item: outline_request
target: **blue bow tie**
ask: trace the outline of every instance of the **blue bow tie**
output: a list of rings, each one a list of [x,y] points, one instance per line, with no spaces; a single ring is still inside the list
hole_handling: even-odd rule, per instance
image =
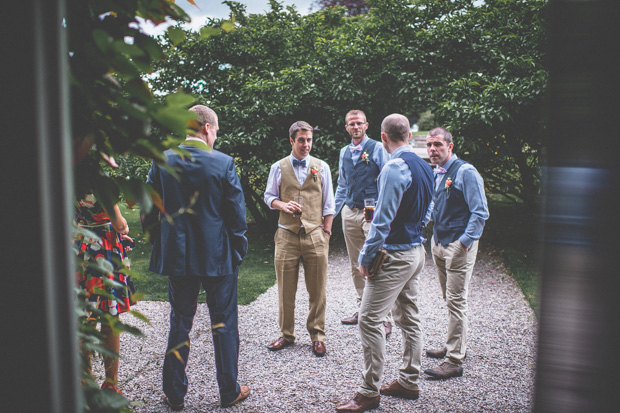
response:
[[[434,173],[437,174],[443,174],[447,173],[447,170],[442,167],[437,166],[434,170]]]
[[[355,152],[356,151],[362,151],[363,147],[362,148],[361,144],[359,144],[355,146],[350,146],[351,153]]]
[[[305,167],[306,165],[306,160],[298,160],[294,158],[293,161],[293,166],[300,166]]]

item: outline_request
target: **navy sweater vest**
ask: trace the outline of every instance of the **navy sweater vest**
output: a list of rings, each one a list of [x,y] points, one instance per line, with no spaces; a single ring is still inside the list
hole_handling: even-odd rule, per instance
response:
[[[376,200],[378,196],[377,179],[380,171],[379,167],[372,159],[377,141],[369,139],[363,147],[363,151],[356,164],[353,164],[351,151],[347,148],[343,157],[343,164],[347,179],[347,189],[345,203],[349,208],[364,208],[364,199],[371,198]],[[368,163],[361,158],[364,152],[368,152]]]
[[[420,242],[422,233],[423,222],[432,198],[433,188],[433,173],[429,164],[421,159],[419,156],[411,152],[404,152],[398,157],[405,161],[411,172],[412,176],[412,181],[410,187],[405,191],[395,218],[391,224],[390,228],[390,232],[385,240],[385,244],[410,244]]]
[[[462,191],[456,189],[453,184],[446,190],[445,183],[449,176],[453,182],[458,170],[466,162],[460,159],[456,159],[444,175],[437,190],[434,194],[433,227],[433,233],[436,243],[440,243],[444,246],[457,240],[465,231],[471,215]]]

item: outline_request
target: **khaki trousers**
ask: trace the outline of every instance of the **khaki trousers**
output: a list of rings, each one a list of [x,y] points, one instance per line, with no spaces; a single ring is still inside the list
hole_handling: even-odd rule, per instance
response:
[[[468,305],[467,301],[469,287],[477,255],[478,241],[474,241],[467,252],[458,240],[444,246],[435,243],[434,238],[431,242],[432,248],[432,253],[443,297],[447,305],[449,316],[446,344],[446,361],[458,366],[462,365],[467,349],[468,314]]]
[[[343,205],[341,214],[343,231],[351,268],[352,281],[356,292],[356,299],[358,307],[360,306],[365,285],[366,285],[366,280],[361,274],[358,269],[359,265],[358,260],[360,252],[368,235],[371,223],[365,221],[363,209],[355,208],[351,209],[347,205]],[[386,321],[392,321],[391,311],[386,318]]]
[[[419,276],[423,268],[425,259],[424,246],[420,245],[409,250],[399,251],[387,251],[387,257],[381,270],[374,276],[367,279],[359,314],[359,324],[364,360],[363,383],[357,391],[368,398],[378,396],[383,373],[385,352],[385,332],[381,324],[390,310],[394,307],[394,320],[402,331],[403,351],[398,380],[403,387],[412,390],[419,390],[418,384],[423,343],[421,334],[418,302]]]
[[[281,332],[281,336],[291,342],[295,342],[295,302],[298,283],[300,257],[303,261],[304,275],[306,287],[309,295],[309,312],[307,320],[307,328],[312,341],[324,341],[325,337],[326,278],[328,262],[329,239],[320,226],[307,235],[303,227],[298,234],[279,227],[275,236],[275,268],[278,286],[279,308],[279,316],[278,321]]]

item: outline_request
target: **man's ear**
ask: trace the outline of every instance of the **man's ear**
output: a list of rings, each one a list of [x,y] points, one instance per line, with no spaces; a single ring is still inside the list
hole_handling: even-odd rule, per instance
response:
[[[382,142],[387,142],[387,135],[386,133],[382,131],[381,134],[381,138]]]

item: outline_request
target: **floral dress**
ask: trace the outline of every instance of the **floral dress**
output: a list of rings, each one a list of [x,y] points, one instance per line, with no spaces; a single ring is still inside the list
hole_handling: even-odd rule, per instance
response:
[[[79,285],[87,294],[87,300],[99,309],[112,315],[116,315],[130,310],[130,305],[135,303],[132,299],[132,295],[135,291],[133,284],[129,277],[119,271],[121,261],[128,269],[129,263],[126,253],[128,249],[120,235],[116,233],[108,216],[101,205],[97,203],[95,197],[91,194],[76,203],[75,210],[75,217],[77,225],[94,233],[100,238],[96,239],[85,239],[82,234],[77,234],[74,240],[74,246],[80,259],[76,274]],[[87,263],[95,261],[102,268],[110,268],[110,272],[106,273],[88,266]],[[105,277],[121,285],[117,286],[106,285],[102,279]]]

